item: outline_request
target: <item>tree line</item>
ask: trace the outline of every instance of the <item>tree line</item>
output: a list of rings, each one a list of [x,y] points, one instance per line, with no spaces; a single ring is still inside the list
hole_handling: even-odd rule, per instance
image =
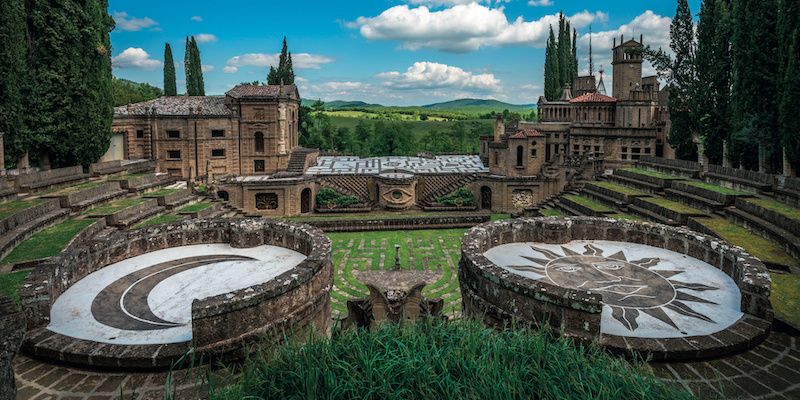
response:
[[[578,71],[577,48],[577,31],[570,28],[570,23],[561,12],[559,15],[558,34],[556,37],[551,24],[545,55],[545,64],[544,71],[545,75],[544,84],[544,96],[549,101],[553,101],[557,100],[561,97],[564,85],[573,83],[573,78],[577,75]]]
[[[725,156],[735,165],[752,170],[759,170],[759,156],[763,159],[767,172],[781,173],[783,150],[794,165],[800,163],[800,121],[795,115],[800,108],[800,28],[800,0],[702,0],[695,34],[691,11],[686,0],[679,0],[670,31],[670,46],[675,56],[668,56],[664,51],[645,48],[642,55],[655,66],[670,91],[668,107],[672,124],[668,140],[680,158],[689,159],[696,157],[697,150],[692,139],[696,134],[703,141],[705,153],[713,164],[722,164]],[[728,143],[728,153],[723,155],[724,143]]]
[[[55,2],[0,0],[0,14],[3,20],[0,29],[0,131],[4,132],[5,164],[12,166],[27,153],[33,162],[48,162],[55,167],[79,164],[87,165],[98,160],[108,148],[111,135],[110,127],[113,119],[113,104],[110,31],[115,27],[114,20],[107,14],[108,0],[61,1]]]

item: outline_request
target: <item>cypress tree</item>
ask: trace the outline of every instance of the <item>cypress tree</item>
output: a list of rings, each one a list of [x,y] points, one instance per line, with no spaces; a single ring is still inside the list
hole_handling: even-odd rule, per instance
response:
[[[165,96],[176,96],[177,92],[175,70],[175,68],[171,48],[168,42],[165,45],[164,68],[164,92]]]
[[[0,78],[0,132],[6,133],[3,138],[6,158],[12,161],[16,158],[24,155],[28,148],[28,143],[24,131],[22,107],[22,87],[26,80],[25,67],[27,58],[25,44],[25,15],[22,3],[14,0],[0,0],[0,13],[3,17],[3,22],[0,26]]]
[[[193,49],[191,43],[187,35],[186,40],[184,62],[185,77],[186,85],[186,92],[190,95],[194,95],[197,93],[196,82],[194,75],[195,70],[193,66],[194,58],[192,55]]]
[[[800,110],[800,101],[797,96],[800,91],[800,26],[800,0],[782,0],[781,5],[781,11],[778,22],[782,48],[781,53],[781,65],[782,89],[778,114],[779,131],[781,139],[781,146],[785,149],[789,159],[796,167],[800,160],[800,121],[797,117],[797,110]]]
[[[545,98],[552,101],[556,99],[560,96],[559,77],[558,57],[554,32],[551,25],[549,38],[547,44],[545,66]]]
[[[191,38],[187,37],[186,49],[184,61],[186,74],[187,93],[191,96],[205,96],[201,61],[198,47],[193,35]]]
[[[668,106],[671,122],[671,127],[668,138],[669,145],[677,149],[676,153],[679,158],[693,158],[696,150],[691,138],[696,130],[696,117],[691,108],[692,100],[692,91],[695,86],[695,50],[694,29],[691,12],[686,0],[679,0],[676,12],[670,27],[670,48],[675,52],[675,58],[671,65],[671,85]]]
[[[193,50],[192,55],[194,59],[193,62],[193,67],[195,70],[194,74],[195,78],[195,83],[198,90],[197,96],[205,96],[203,75],[199,49],[196,42],[194,37],[192,35],[191,41]]]
[[[293,70],[291,52],[288,53],[288,54],[285,71],[286,71],[284,77],[284,83],[287,84],[294,84],[295,76]]]
[[[278,71],[272,66],[270,66],[270,71],[267,76],[267,84],[270,85],[277,85],[280,83],[280,79],[278,75]]]

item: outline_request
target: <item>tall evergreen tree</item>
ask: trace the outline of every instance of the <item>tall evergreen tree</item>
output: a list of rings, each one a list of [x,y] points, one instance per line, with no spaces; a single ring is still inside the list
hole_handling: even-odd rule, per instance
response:
[[[205,96],[204,85],[200,55],[194,36],[191,36],[191,38],[187,37],[186,49],[184,61],[185,67],[186,77],[187,93],[191,96]]]
[[[27,58],[25,42],[25,14],[22,2],[11,0],[0,0],[0,13],[3,17],[3,22],[0,26],[0,78],[0,121],[0,131],[5,133],[3,138],[6,158],[13,162],[15,158],[24,155],[28,148],[28,142],[24,130],[23,117],[22,90],[26,80],[26,62]]]
[[[177,96],[177,91],[175,69],[171,48],[168,42],[165,45],[164,68],[164,92],[165,96]]]
[[[288,50],[285,36],[284,38],[282,50],[279,57],[279,64],[277,69],[273,66],[270,67],[270,71],[267,77],[267,85],[290,84],[294,84],[295,77],[292,64],[291,54]]]
[[[570,21],[567,21],[562,12],[559,17],[559,28],[557,39],[552,26],[550,28],[550,35],[547,44],[545,63],[545,98],[549,100],[557,100],[562,94],[564,84],[573,84],[573,79],[577,74],[577,50],[576,46],[577,38],[577,32],[570,29]]]
[[[800,121],[797,117],[797,112],[800,108],[800,70],[800,0],[781,0],[780,5],[780,12],[778,22],[778,31],[782,47],[779,53],[781,57],[781,65],[779,78],[782,79],[781,90],[782,90],[778,114],[779,133],[781,138],[781,145],[785,150],[790,161],[797,167],[800,162]]]
[[[545,65],[544,94],[546,99],[550,100],[554,100],[558,98],[557,96],[560,91],[559,84],[559,74],[557,53],[556,46],[556,42],[552,26],[550,26],[550,34],[547,43],[545,59]]]

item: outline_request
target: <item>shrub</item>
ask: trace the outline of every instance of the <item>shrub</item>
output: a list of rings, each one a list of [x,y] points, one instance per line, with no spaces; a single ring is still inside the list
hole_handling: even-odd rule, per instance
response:
[[[461,206],[462,205],[473,205],[473,194],[471,190],[465,187],[461,187],[453,193],[442,197],[436,198],[437,202],[444,204]]]
[[[345,207],[359,202],[358,198],[354,196],[344,196],[340,194],[332,189],[328,188],[324,188],[318,192],[316,196],[316,201],[317,205],[324,206],[328,206],[329,204],[333,204],[340,207]]]

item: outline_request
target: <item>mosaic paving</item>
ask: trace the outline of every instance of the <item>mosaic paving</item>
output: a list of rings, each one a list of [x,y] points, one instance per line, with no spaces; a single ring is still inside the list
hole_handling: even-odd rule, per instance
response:
[[[741,295],[734,281],[721,271],[704,262],[672,251],[639,244],[605,241],[574,241],[563,245],[536,243],[514,243],[494,247],[484,254],[489,260],[513,273],[564,287],[602,293],[604,306],[601,318],[601,332],[620,336],[650,338],[673,338],[706,335],[720,331],[730,326],[742,317],[740,309]]]
[[[191,304],[193,299],[204,298],[241,289],[267,281],[292,268],[306,258],[302,254],[282,247],[266,246],[244,249],[233,248],[226,244],[206,244],[160,250],[125,260],[96,271],[76,283],[57,299],[52,308],[49,330],[71,337],[99,342],[124,345],[177,343],[191,340]]]
[[[401,157],[395,156],[367,158],[335,156],[324,156],[317,159],[318,165],[308,169],[307,174],[312,175],[370,174],[379,174],[385,171],[400,170],[412,171],[417,174],[450,173],[456,174],[465,173],[488,173],[489,169],[484,167],[478,155],[469,156],[440,156],[433,159],[414,157]]]

